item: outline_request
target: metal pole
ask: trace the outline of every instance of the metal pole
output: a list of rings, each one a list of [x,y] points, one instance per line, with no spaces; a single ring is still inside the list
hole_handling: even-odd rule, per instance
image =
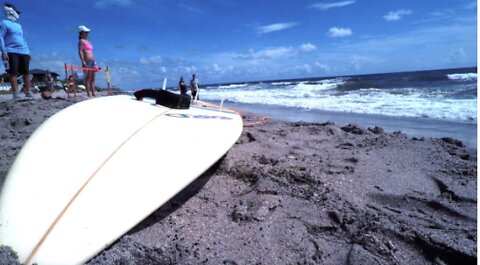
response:
[[[107,86],[107,95],[110,96],[110,77],[109,68],[107,65],[106,70]]]
[[[72,78],[73,84],[74,96],[76,99],[77,89],[76,83],[75,79],[74,72],[73,68],[74,69],[73,65],[71,65],[71,67]]]
[[[64,64],[65,72],[65,83],[67,95],[67,98],[70,98],[70,90],[68,76],[68,72],[67,63]]]

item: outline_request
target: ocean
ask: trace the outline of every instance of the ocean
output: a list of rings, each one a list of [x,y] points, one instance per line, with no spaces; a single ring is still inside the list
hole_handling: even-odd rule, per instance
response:
[[[449,137],[461,140],[467,147],[476,148],[477,142],[477,68],[466,68],[409,72],[297,79],[208,85],[201,87],[201,100],[236,108],[240,110],[261,113],[272,118],[285,121],[323,122],[330,121],[341,126],[352,123],[367,127],[376,126],[382,127],[387,132],[400,131],[416,137]]]

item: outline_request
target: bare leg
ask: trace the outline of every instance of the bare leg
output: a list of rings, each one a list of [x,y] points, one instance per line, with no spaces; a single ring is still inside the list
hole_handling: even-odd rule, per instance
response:
[[[18,87],[17,75],[9,74],[9,81],[14,94],[18,93],[19,92]]]
[[[90,85],[91,91],[93,96],[95,96],[95,90],[96,92],[95,85],[95,74],[96,76],[95,72],[91,71]]]
[[[30,93],[31,89],[31,82],[28,74],[24,74],[23,77],[24,85],[24,89],[26,94]]]
[[[86,71],[86,78],[85,82],[87,95],[89,98],[90,96],[91,87],[90,89],[91,72],[90,71]]]

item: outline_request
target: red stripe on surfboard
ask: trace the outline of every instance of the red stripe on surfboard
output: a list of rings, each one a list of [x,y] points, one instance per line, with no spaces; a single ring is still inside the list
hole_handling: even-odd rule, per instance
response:
[[[65,213],[84,189],[97,174],[114,155],[128,142],[138,133],[155,120],[163,115],[171,109],[167,109],[167,110],[157,115],[139,128],[128,137],[105,159],[102,163],[92,174],[78,191],[74,195],[67,204],[47,230],[41,239],[34,248],[26,260],[24,264],[30,264],[35,255],[58,223],[61,219]]]

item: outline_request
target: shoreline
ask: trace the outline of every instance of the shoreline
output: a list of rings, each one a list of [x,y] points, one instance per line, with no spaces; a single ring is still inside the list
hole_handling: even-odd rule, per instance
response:
[[[388,133],[378,128],[367,128],[356,125],[335,125],[331,123],[287,122],[271,119],[265,123],[245,128],[237,142],[220,161],[177,195],[88,262],[89,265],[137,264],[336,264],[477,264],[477,155],[475,151],[462,147],[454,139],[415,138],[400,132]],[[8,101],[0,102],[0,186],[18,152],[33,131],[49,117],[67,106],[87,98],[83,96],[73,100],[63,98]],[[0,247],[0,264],[14,264],[6,249]],[[259,116],[245,111],[245,121],[257,121]],[[36,217],[32,215],[32,226]]]
[[[466,147],[472,150],[477,149],[477,123],[458,122],[428,118],[410,117],[398,117],[383,115],[348,113],[319,110],[315,110],[307,111],[295,108],[290,108],[274,106],[252,104],[236,103],[225,101],[224,106],[254,113],[261,113],[268,116],[273,119],[286,122],[300,122],[298,121],[318,123],[332,122],[339,126],[344,126],[350,124],[356,124],[366,127],[381,127],[387,133],[400,132],[405,133],[411,137],[440,138],[450,138],[457,139],[463,142]],[[218,105],[221,101],[208,101]]]

